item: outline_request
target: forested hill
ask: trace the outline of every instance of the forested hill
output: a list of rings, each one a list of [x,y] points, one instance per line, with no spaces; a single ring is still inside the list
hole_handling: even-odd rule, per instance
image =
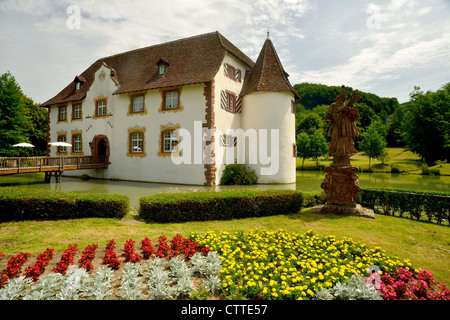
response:
[[[296,102],[302,104],[306,110],[310,110],[320,105],[329,105],[335,101],[338,95],[340,90],[345,90],[350,94],[357,90],[346,86],[329,86],[320,84],[304,83],[294,85],[294,89],[298,92],[301,98],[302,99]],[[363,103],[370,107],[377,115],[385,110],[386,115],[389,115],[393,113],[399,105],[397,98],[383,98],[371,93],[362,92],[358,90],[361,93],[362,97],[359,103]]]

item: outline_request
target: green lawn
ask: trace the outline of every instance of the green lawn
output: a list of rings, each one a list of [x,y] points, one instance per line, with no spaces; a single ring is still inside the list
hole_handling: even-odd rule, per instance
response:
[[[60,252],[67,248],[69,244],[77,243],[81,249],[89,244],[98,243],[99,247],[104,248],[109,240],[115,239],[121,251],[125,240],[132,239],[139,243],[144,237],[148,237],[155,243],[159,235],[164,234],[170,239],[178,233],[186,237],[193,231],[201,233],[211,230],[219,233],[223,231],[233,232],[259,228],[273,231],[282,228],[289,232],[296,232],[301,233],[311,230],[320,235],[333,235],[339,238],[348,237],[358,242],[365,243],[371,247],[381,247],[389,255],[410,260],[414,267],[430,270],[437,281],[450,285],[450,227],[443,226],[401,218],[381,215],[377,215],[375,220],[356,217],[339,217],[331,215],[311,214],[305,208],[301,213],[260,218],[251,218],[239,220],[160,224],[152,223],[146,224],[138,222],[130,215],[121,220],[109,219],[81,219],[77,220],[13,222],[0,224],[0,252],[9,255],[16,254],[22,251],[36,255],[42,252],[48,247]]]
[[[419,156],[402,148],[385,148],[388,152],[388,158],[385,164],[376,159],[371,159],[371,167],[374,172],[391,172],[391,165],[395,165],[399,167],[400,171],[415,174],[421,174],[420,166],[423,164]],[[369,166],[369,158],[362,153],[364,152],[360,152],[351,158],[351,164],[363,170],[367,170]],[[441,175],[450,175],[450,163],[439,163],[431,168],[436,168],[440,170]],[[303,166],[308,170],[316,168],[316,162],[311,159],[306,159]],[[332,159],[327,159],[324,157],[319,159],[319,165],[328,166],[332,163]],[[297,169],[301,168],[303,159],[298,157],[296,163]]]

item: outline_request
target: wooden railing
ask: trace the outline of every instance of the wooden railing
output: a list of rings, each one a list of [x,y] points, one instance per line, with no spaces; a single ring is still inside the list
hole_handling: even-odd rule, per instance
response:
[[[97,168],[107,168],[107,160],[105,156],[100,156],[96,157],[90,156],[57,156],[55,157],[14,157],[0,158],[0,174],[8,174],[32,172],[43,172],[54,171],[73,170]]]

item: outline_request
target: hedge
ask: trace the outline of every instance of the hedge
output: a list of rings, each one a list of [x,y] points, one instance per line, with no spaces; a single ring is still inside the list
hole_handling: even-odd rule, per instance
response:
[[[444,221],[449,221],[450,199],[450,194],[446,193],[432,192],[410,191],[391,189],[366,188],[362,190],[359,202],[362,206],[370,208],[377,212],[382,209],[385,214],[391,215],[396,213],[403,217],[405,213],[409,213],[410,218],[416,218],[418,221],[422,216],[426,216],[431,223],[434,219],[440,224]]]
[[[129,204],[129,200],[127,196],[115,194],[102,194],[86,193],[64,192],[43,190],[8,187],[0,187],[0,222],[13,221],[36,220],[54,220],[96,217],[107,218],[123,218],[128,212]]]
[[[296,213],[301,209],[303,200],[302,193],[294,190],[273,190],[269,191],[238,191],[171,193],[164,193],[148,196],[140,197],[139,217],[146,221],[161,222],[183,222],[192,221],[225,220],[252,217],[258,217],[291,213]]]

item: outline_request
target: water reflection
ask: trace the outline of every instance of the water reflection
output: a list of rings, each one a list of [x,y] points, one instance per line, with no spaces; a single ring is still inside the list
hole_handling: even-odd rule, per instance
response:
[[[59,184],[55,183],[53,179],[49,184],[44,183],[44,178],[43,174],[29,174],[6,176],[0,177],[0,186],[11,186],[42,189],[47,190],[56,190],[66,192],[75,192],[110,193],[126,194],[130,199],[130,205],[136,207],[141,196],[165,192],[215,191],[230,190],[256,190],[279,189],[294,189],[306,191],[322,191],[320,185],[324,178],[325,172],[309,171],[297,171],[297,180],[296,184],[276,185],[232,186],[196,186],[124,181],[102,180],[93,179],[85,180],[77,178],[63,177],[63,182]],[[360,185],[363,187],[383,187],[416,190],[449,191],[450,176],[430,176],[399,174],[380,173],[359,173]]]

